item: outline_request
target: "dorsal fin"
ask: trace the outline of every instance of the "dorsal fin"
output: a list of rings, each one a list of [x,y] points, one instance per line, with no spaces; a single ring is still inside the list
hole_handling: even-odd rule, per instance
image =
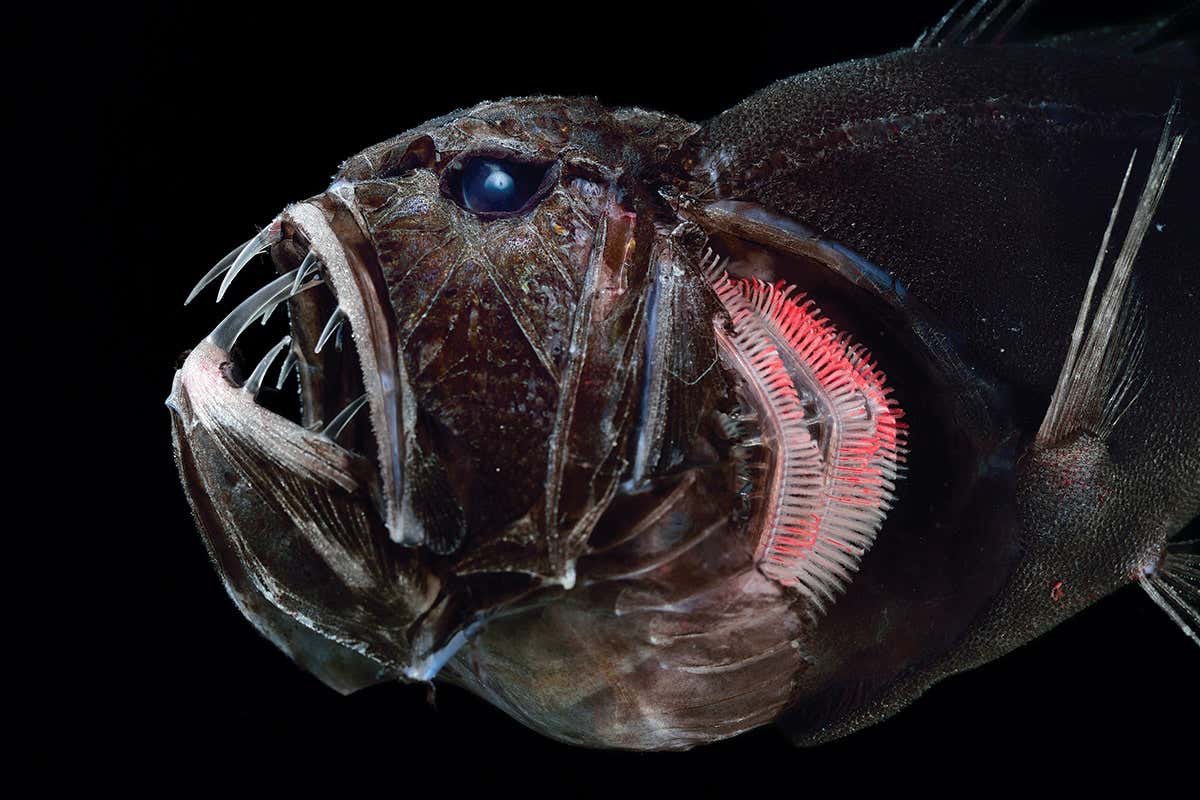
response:
[[[947,46],[958,46],[976,43],[985,44],[1002,44],[1037,0],[975,0],[969,3],[965,0],[958,0],[934,27],[924,32],[913,45],[914,49]]]
[[[1021,23],[1038,0],[958,0],[934,26],[924,31],[913,46],[914,50],[947,46],[996,45],[1013,41],[1045,47],[1100,52],[1129,56],[1164,65],[1195,68],[1200,62],[1200,0],[1195,0],[1177,11],[1151,21],[1132,24],[1110,25],[1050,35],[1031,34],[1021,31]]]

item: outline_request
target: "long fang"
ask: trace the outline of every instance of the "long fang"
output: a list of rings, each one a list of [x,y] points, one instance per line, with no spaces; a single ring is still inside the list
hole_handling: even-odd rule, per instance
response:
[[[367,394],[365,393],[353,401],[334,417],[323,430],[322,434],[335,441],[342,431],[354,416],[367,402]]]
[[[240,304],[210,333],[206,339],[225,351],[231,350],[237,339],[258,316],[288,296],[294,277],[294,270],[275,279],[260,289]]]
[[[243,390],[255,397],[261,388],[266,372],[282,350],[291,344],[291,336],[284,336],[282,340],[270,349],[260,361],[244,385]]]
[[[257,237],[252,237],[250,240],[234,248],[213,267],[205,275],[193,288],[185,300],[184,305],[188,305],[210,284],[228,270],[232,264],[242,252]]]
[[[347,319],[346,313],[339,307],[334,311],[323,330],[314,349],[314,353],[320,353],[331,337],[336,333],[338,329]]]
[[[221,301],[232,282],[250,260],[265,250],[280,237],[280,226],[277,219],[265,228],[245,245],[230,266],[218,290],[217,301]]]

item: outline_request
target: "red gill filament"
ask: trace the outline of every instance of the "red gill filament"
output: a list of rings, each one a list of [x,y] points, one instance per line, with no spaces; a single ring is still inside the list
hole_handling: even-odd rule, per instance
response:
[[[773,458],[765,494],[765,517],[756,556],[763,573],[784,585],[795,587],[822,609],[848,584],[859,561],[872,544],[894,499],[895,482],[903,458],[905,427],[885,377],[862,346],[855,344],[819,313],[815,303],[782,283],[772,286],[754,278],[736,279],[715,269],[709,272],[713,287],[732,320],[732,337],[720,318],[714,324],[723,353],[745,380],[751,402],[758,408],[764,423],[764,438]],[[815,409],[807,409],[800,397],[813,397]],[[811,430],[825,440],[818,443]]]

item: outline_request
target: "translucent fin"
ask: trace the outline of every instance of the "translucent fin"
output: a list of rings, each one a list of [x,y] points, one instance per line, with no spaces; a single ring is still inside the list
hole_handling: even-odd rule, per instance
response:
[[[1078,431],[1086,430],[1102,438],[1108,435],[1137,396],[1140,385],[1137,369],[1144,343],[1143,317],[1132,286],[1133,265],[1166,186],[1184,135],[1175,132],[1178,102],[1168,112],[1162,135],[1144,187],[1095,315],[1089,320],[1093,294],[1108,250],[1109,241],[1137,153],[1133,153],[1113,209],[1081,305],[1067,354],[1045,417],[1036,437],[1037,444],[1046,448],[1059,444]]]
[[[1169,543],[1162,559],[1153,572],[1139,577],[1139,584],[1150,597],[1180,628],[1187,637],[1200,647],[1200,539]]]
[[[998,44],[1003,42],[1037,0],[979,0],[969,3],[965,0],[958,0],[934,27],[924,32],[913,45],[913,49],[947,46],[961,46],[976,43]]]

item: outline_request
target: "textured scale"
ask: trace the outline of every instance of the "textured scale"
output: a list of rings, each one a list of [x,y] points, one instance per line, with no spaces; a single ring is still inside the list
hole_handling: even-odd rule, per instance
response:
[[[243,293],[224,320],[190,351],[170,390],[176,462],[196,520],[231,598],[262,634],[330,687],[346,693],[386,680],[455,682],[545,735],[594,748],[684,749],[776,721],[796,743],[826,742],[888,717],[945,677],[1000,657],[1121,587],[1138,584],[1194,641],[1200,624],[1195,541],[1180,533],[1200,514],[1199,225],[1200,81],[1176,23],[1018,44],[1024,2],[961,3],[911,49],[785,78],[704,123],[580,98],[534,97],[488,102],[431,121],[350,157],[324,192],[293,204],[205,273],[189,297]],[[271,344],[246,355],[254,322]]]

